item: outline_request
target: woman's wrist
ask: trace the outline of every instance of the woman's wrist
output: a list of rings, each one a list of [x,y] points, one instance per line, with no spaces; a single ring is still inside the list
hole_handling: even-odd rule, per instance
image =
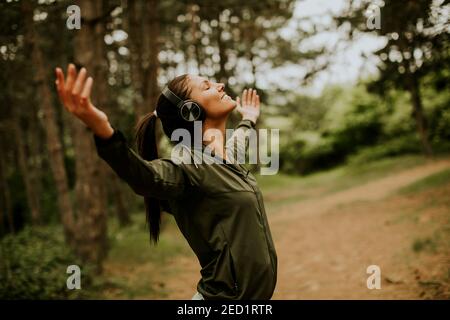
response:
[[[256,125],[257,118],[249,116],[245,116],[241,119],[243,120],[247,120],[253,123],[253,125]]]
[[[110,121],[106,121],[93,126],[89,126],[89,127],[93,133],[97,136],[102,139],[107,139],[111,137],[114,133],[114,130],[109,122]]]

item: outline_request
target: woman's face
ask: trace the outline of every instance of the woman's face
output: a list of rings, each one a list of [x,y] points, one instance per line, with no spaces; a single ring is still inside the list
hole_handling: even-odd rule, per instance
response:
[[[190,98],[200,104],[205,110],[207,117],[211,119],[221,119],[227,116],[236,106],[236,101],[226,94],[223,83],[217,83],[210,81],[206,78],[194,75],[189,75],[189,84],[191,88]]]

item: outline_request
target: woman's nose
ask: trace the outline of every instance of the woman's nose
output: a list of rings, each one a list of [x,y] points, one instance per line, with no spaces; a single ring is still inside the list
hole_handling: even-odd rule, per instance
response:
[[[219,92],[224,91],[225,85],[222,83],[218,83],[217,86],[218,86],[218,90]]]

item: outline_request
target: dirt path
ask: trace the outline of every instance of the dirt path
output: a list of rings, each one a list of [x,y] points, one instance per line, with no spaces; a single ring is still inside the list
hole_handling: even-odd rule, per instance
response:
[[[424,199],[395,196],[386,198],[397,190],[429,175],[450,167],[450,161],[436,161],[396,173],[387,177],[339,192],[324,196],[294,203],[277,208],[277,212],[267,212],[278,255],[278,280],[273,299],[399,299],[420,298],[420,291],[417,287],[417,280],[420,276],[421,269],[408,254],[411,250],[411,243],[418,234],[427,232],[427,226],[414,223],[404,215],[419,206]],[[177,258],[167,267],[174,268],[175,275],[166,284],[169,299],[189,299],[195,292],[196,284],[200,276],[198,264],[194,256]],[[366,267],[374,264],[380,266],[383,280],[381,290],[368,290],[366,284]],[[441,208],[433,208],[424,216],[418,217],[420,221],[429,219],[434,215],[438,215]]]

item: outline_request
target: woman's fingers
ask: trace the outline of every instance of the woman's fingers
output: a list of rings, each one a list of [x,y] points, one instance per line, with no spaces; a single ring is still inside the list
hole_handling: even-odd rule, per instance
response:
[[[72,113],[82,112],[82,108],[87,107],[90,103],[90,96],[93,83],[92,77],[88,77],[86,81],[87,74],[87,70],[83,67],[78,74],[74,65],[69,63],[67,70],[67,77],[65,80],[63,70],[56,67],[56,76],[57,78],[55,82],[57,87],[59,97],[67,110]]]
[[[83,108],[88,106],[89,104],[91,91],[93,83],[93,79],[92,77],[88,77],[88,78],[84,84],[84,86],[81,95],[80,104]]]
[[[251,105],[252,107],[256,107],[256,97],[257,93],[256,90],[253,90],[252,95],[251,101]]]
[[[247,102],[247,94],[248,92],[246,88],[243,92],[242,97],[242,102],[243,106],[245,106]]]
[[[236,98],[236,103],[238,108],[242,107],[241,106],[240,98],[238,95]]]
[[[86,74],[86,69],[84,68],[82,68],[79,73],[76,80],[71,93],[73,101],[77,103],[80,97],[80,94],[83,88],[85,82]]]
[[[61,102],[68,111],[70,111],[68,108],[65,93],[65,89],[64,91],[65,86],[64,75],[61,69],[60,68],[56,68],[55,72],[56,74],[56,80],[55,82],[57,89],[58,94]]]
[[[58,67],[57,69],[56,67],[56,77],[57,85],[58,89],[63,89],[65,85],[64,75],[62,70]]]
[[[73,112],[76,105],[74,100],[72,97],[72,92],[73,88],[76,78],[76,69],[74,65],[73,64],[69,64],[67,70],[67,77],[65,83],[65,88],[64,86],[66,101],[70,110],[70,112]]]
[[[258,97],[257,90],[255,89],[249,88],[251,89],[246,89],[243,91],[242,98],[242,103],[243,107],[250,107],[248,106],[256,107],[258,102]]]
[[[65,91],[70,93],[72,91],[73,87],[76,77],[76,70],[74,65],[73,64],[69,64],[67,72],[67,79],[65,85]]]

